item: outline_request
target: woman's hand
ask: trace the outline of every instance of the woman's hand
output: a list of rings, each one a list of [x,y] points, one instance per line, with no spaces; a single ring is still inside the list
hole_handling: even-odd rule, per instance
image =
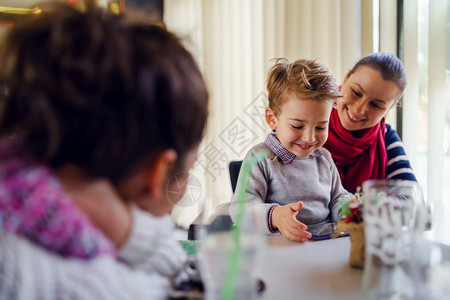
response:
[[[309,238],[311,238],[312,234],[306,231],[307,226],[296,219],[296,215],[303,207],[303,202],[299,201],[298,203],[294,203],[281,206],[276,206],[272,213],[272,227],[277,229],[287,238],[291,240],[301,242],[305,242]]]

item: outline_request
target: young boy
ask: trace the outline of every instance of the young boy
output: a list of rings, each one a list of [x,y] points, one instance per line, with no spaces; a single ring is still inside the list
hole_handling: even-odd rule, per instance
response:
[[[261,213],[266,221],[265,232],[270,234],[281,233],[291,240],[304,242],[312,235],[307,231],[307,225],[338,221],[339,207],[338,198],[347,193],[341,184],[339,175],[329,152],[321,146],[327,141],[329,117],[335,100],[341,96],[332,73],[324,66],[316,61],[306,60],[298,60],[292,63],[284,59],[278,59],[268,74],[267,85],[269,104],[265,112],[267,125],[274,131],[268,135],[265,141],[251,148],[245,157],[244,162],[263,150],[269,150],[269,154],[251,168],[248,188],[245,194],[247,203],[260,205]],[[242,187],[241,176],[239,177],[231,208],[231,214],[234,215],[236,201]]]

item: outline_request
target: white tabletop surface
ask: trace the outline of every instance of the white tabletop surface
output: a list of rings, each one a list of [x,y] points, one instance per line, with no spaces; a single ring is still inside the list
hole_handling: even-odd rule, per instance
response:
[[[361,299],[361,287],[363,270],[349,267],[348,260],[350,249],[350,241],[349,237],[318,241],[309,241],[305,243],[296,243],[288,240],[282,236],[272,236],[267,239],[267,246],[262,250],[257,270],[257,276],[266,284],[266,290],[261,299],[343,299],[347,300],[356,299]]]

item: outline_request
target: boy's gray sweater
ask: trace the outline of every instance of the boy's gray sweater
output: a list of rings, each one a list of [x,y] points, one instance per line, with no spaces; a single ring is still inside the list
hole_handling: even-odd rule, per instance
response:
[[[310,225],[325,222],[338,222],[340,205],[337,200],[341,196],[348,194],[341,184],[339,174],[330,154],[325,148],[319,148],[320,156],[296,157],[288,164],[284,164],[281,159],[271,152],[264,143],[260,143],[249,150],[245,158],[244,163],[256,154],[264,150],[270,153],[251,168],[248,188],[245,194],[246,198],[247,208],[256,207],[264,223],[264,233],[271,234],[268,225],[268,211],[274,205],[283,205],[303,201],[304,205],[303,209],[298,212],[297,218],[306,225]],[[237,198],[242,188],[242,175],[243,167],[241,171],[230,208],[231,217],[235,218]]]

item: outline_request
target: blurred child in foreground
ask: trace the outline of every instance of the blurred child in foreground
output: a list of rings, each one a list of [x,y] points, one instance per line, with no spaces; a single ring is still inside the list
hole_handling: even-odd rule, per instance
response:
[[[6,37],[1,76],[3,109],[0,125],[0,241],[17,248],[16,252],[4,251],[0,261],[0,269],[12,272],[0,272],[0,284],[8,294],[8,276],[18,276],[23,269],[19,258],[13,255],[26,248],[27,255],[48,261],[47,280],[40,289],[50,298],[59,298],[52,286],[58,286],[67,296],[77,288],[86,290],[85,298],[98,299],[114,290],[127,289],[135,296],[165,298],[169,278],[175,276],[184,265],[186,254],[171,235],[174,225],[168,213],[185,191],[189,170],[194,163],[206,126],[208,96],[202,76],[192,56],[182,45],[178,38],[160,26],[152,25],[129,16],[115,16],[88,2],[86,10],[81,11],[69,6],[57,5],[51,11],[23,19],[14,26]],[[40,262],[31,262],[28,267],[30,286],[41,277]],[[61,266],[77,264],[63,261],[75,257],[93,261],[84,263],[84,271],[76,266],[65,274]],[[24,238],[58,255],[61,259],[14,238],[10,234]],[[158,274],[162,279],[154,280],[150,273]],[[73,278],[71,282],[60,282],[66,278]],[[130,286],[132,279],[140,278]]]

